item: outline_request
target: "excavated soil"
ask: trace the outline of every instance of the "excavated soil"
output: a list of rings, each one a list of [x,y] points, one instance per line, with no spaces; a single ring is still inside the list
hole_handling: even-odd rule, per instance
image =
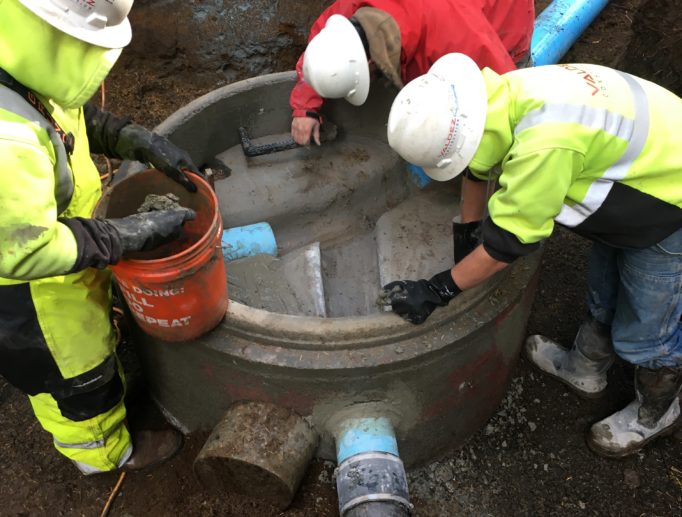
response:
[[[633,37],[620,64],[621,68],[631,73],[651,80],[673,91],[682,96],[682,7],[678,0],[647,0],[638,10],[634,17],[636,21],[633,26]]]
[[[521,359],[509,390],[496,415],[463,448],[419,469],[410,470],[410,488],[418,516],[484,515],[561,515],[665,516],[682,515],[682,441],[674,437],[661,439],[634,457],[619,461],[604,460],[593,455],[584,444],[584,433],[591,423],[624,406],[633,396],[631,373],[619,365],[612,369],[607,398],[584,402],[533,370]],[[0,515],[99,515],[119,475],[114,473],[85,478],[53,450],[50,438],[33,418],[26,398],[0,378]],[[291,508],[283,514],[260,502],[236,495],[219,497],[202,489],[192,473],[192,462],[208,435],[195,434],[188,437],[183,452],[168,464],[150,473],[128,474],[109,514],[126,517],[151,515],[260,516],[332,516],[337,514],[332,464],[313,463]],[[620,67],[680,91],[682,15],[678,0],[622,0],[610,3],[564,61],[591,62]],[[161,33],[165,46],[163,52],[150,52],[145,60],[139,50],[122,59],[107,82],[107,108],[152,127],[188,101],[226,82],[226,74],[194,74],[185,63],[183,50],[170,31]],[[586,310],[584,299],[588,242],[561,229],[549,239],[545,252],[540,286],[529,324],[528,333],[541,333],[569,344]],[[291,69],[294,54],[289,50],[269,71]],[[150,418],[150,407],[141,403],[133,410]],[[287,26],[294,45],[301,45],[301,36]],[[154,2],[141,0],[140,12]],[[538,11],[549,2],[537,2]],[[211,38],[210,31],[200,37]]]

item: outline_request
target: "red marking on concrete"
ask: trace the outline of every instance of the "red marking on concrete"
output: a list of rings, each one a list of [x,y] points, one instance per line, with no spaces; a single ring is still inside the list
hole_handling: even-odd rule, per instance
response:
[[[315,405],[316,399],[301,392],[290,390],[281,394],[276,398],[276,402],[279,406],[288,408],[296,412],[300,415],[306,415],[311,413]]]
[[[508,378],[510,374],[510,365],[506,362],[502,354],[493,343],[490,349],[482,354],[472,362],[461,368],[454,370],[449,374],[446,392],[447,394],[431,403],[421,415],[424,420],[436,419],[445,413],[456,411],[459,406],[471,399],[475,399],[482,402],[486,407],[495,406],[499,403],[500,394],[505,391]]]
[[[270,394],[263,386],[258,386],[245,381],[247,379],[242,378],[240,379],[231,379],[229,383],[224,384],[224,389],[230,402],[243,401],[254,401],[273,402],[272,396]]]
[[[204,378],[213,380],[214,376],[214,368],[212,365],[208,364],[203,364],[201,370]]]

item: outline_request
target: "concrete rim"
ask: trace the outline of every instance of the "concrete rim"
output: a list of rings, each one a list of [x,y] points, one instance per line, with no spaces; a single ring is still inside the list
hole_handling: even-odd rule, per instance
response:
[[[448,306],[437,310],[424,324],[417,326],[403,321],[393,314],[378,314],[360,317],[324,318],[284,315],[249,307],[237,302],[231,302],[224,320],[214,332],[212,339],[199,339],[202,345],[219,353],[226,353],[236,359],[276,367],[318,371],[372,368],[401,362],[405,367],[456,342],[466,346],[464,337],[485,326],[487,322],[501,320],[516,307],[537,279],[537,272],[541,258],[540,251],[520,260],[508,270],[500,273],[488,282],[463,294]],[[441,334],[440,340],[433,340],[436,334]]]
[[[302,348],[333,348],[351,344],[358,340],[362,340],[365,347],[390,343],[410,337],[417,337],[453,321],[473,307],[483,302],[483,298],[496,288],[507,275],[501,275],[490,282],[462,294],[454,301],[444,308],[437,309],[423,325],[414,325],[389,312],[362,316],[339,317],[325,318],[284,314],[251,307],[236,301],[230,300],[225,319],[221,325],[229,327],[237,333],[242,333],[251,337],[259,337],[266,341],[270,338],[279,342],[291,340],[292,345],[300,344]]]

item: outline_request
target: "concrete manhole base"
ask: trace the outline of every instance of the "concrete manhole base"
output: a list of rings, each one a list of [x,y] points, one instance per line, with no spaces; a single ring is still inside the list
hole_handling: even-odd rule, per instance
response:
[[[283,72],[236,83],[199,98],[171,116],[157,130],[186,146],[196,163],[220,164],[230,175],[215,182],[225,228],[268,222],[277,240],[277,257],[259,255],[226,264],[231,302],[224,320],[215,330],[191,343],[167,343],[140,334],[140,348],[154,397],[172,421],[185,431],[214,428],[236,402],[254,402],[277,406],[302,417],[315,435],[315,456],[340,460],[340,444],[380,436],[378,452],[399,455],[408,464],[421,462],[460,445],[486,422],[502,399],[521,346],[536,284],[540,253],[520,260],[485,284],[462,294],[446,308],[438,309],[424,325],[414,326],[375,305],[380,286],[395,279],[427,277],[452,265],[451,219],[458,214],[458,181],[418,186],[408,168],[386,145],[385,122],[395,92],[375,87],[363,107],[330,101],[325,106],[325,117],[339,125],[338,139],[319,148],[302,148],[255,158],[246,158],[240,149],[238,127],[246,127],[255,143],[274,141],[285,137],[291,119],[287,100],[295,76]]]

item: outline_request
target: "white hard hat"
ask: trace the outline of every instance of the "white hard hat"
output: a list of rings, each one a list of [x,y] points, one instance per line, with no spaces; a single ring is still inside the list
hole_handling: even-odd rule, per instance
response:
[[[439,58],[427,73],[408,83],[399,93],[393,102],[389,116],[387,133],[389,145],[406,161],[422,167],[428,176],[437,181],[446,181],[459,175],[472,160],[483,135],[487,111],[487,93],[482,74],[473,60],[464,54],[452,53]]]
[[[339,15],[332,15],[327,21],[324,28],[309,43],[304,54],[303,73],[306,82],[321,96],[325,98],[344,98],[353,105],[359,106],[365,102],[368,94],[370,81],[368,59],[361,38],[353,25],[346,17]]]
[[[131,27],[127,16],[131,9],[134,0],[19,0],[19,2],[36,15],[57,29],[73,37],[91,44],[107,48],[123,48],[131,41],[132,35]]]

